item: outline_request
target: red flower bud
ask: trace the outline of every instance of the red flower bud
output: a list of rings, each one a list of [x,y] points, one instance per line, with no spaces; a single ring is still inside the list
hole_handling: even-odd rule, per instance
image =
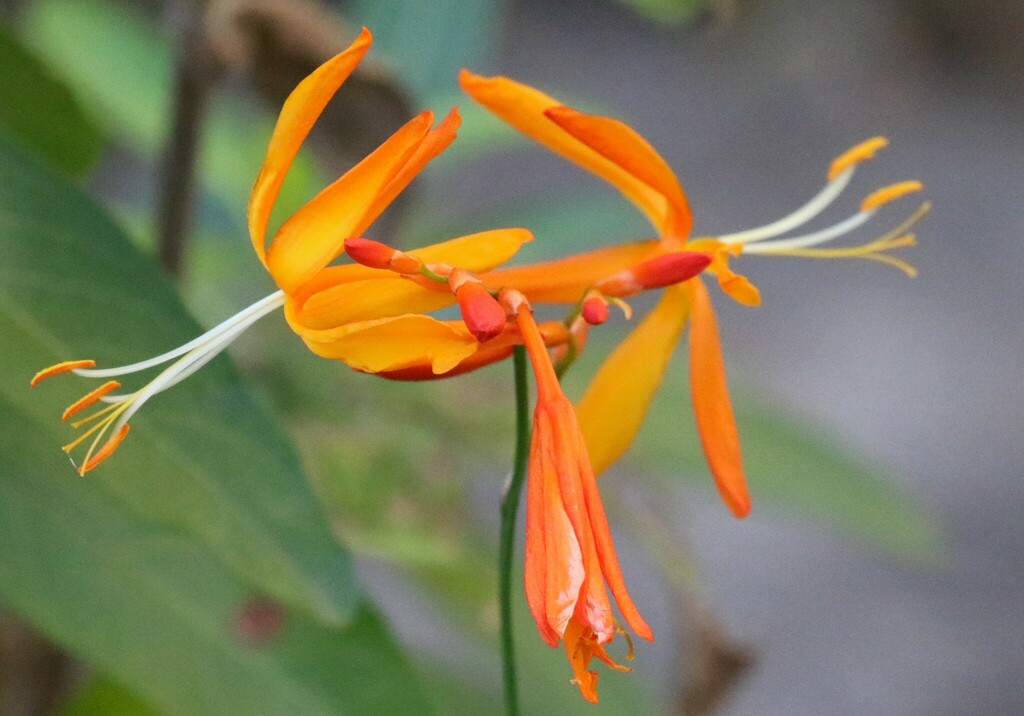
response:
[[[449,284],[455,294],[464,322],[469,330],[479,342],[483,343],[499,335],[506,325],[507,317],[504,309],[479,280],[466,271],[456,268],[450,275]]]
[[[701,273],[711,263],[711,258],[708,254],[697,252],[674,252],[656,257],[633,267],[632,271],[637,282],[644,289],[652,289],[671,285],[685,281]]]
[[[417,258],[379,242],[363,238],[347,238],[345,242],[345,251],[353,260],[360,264],[371,268],[391,270],[404,274],[411,274],[418,273],[422,265],[421,261]]]
[[[581,311],[581,315],[588,324],[593,325],[599,325],[607,321],[609,315],[608,300],[598,293],[591,293],[583,300]]]

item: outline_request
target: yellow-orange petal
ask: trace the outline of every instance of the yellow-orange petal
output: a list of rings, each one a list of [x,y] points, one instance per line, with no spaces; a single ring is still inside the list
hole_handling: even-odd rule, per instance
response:
[[[372,153],[321,192],[286,221],[278,231],[266,253],[266,265],[279,287],[291,294],[343,251],[345,239],[362,233],[362,219],[384,187],[418,147],[433,122],[433,113],[426,111],[408,122]]]
[[[689,290],[685,284],[668,288],[655,308],[607,358],[593,379],[577,407],[577,413],[594,472],[598,476],[618,459],[635,440],[651,402],[662,381],[669,361],[688,317],[690,305]]]
[[[478,348],[474,353],[462,361],[453,369],[441,375],[435,374],[428,363],[422,362],[399,369],[379,373],[380,376],[391,380],[414,381],[443,379],[460,375],[508,358],[512,353],[513,347],[522,342],[518,329],[509,324],[501,335]],[[564,346],[571,336],[562,321],[548,321],[538,325],[544,341],[548,347]],[[452,321],[451,324],[459,324],[459,321]],[[460,325],[459,331],[465,327]]]
[[[459,80],[463,90],[499,117],[523,133],[573,162],[603,178],[614,186],[637,206],[660,232],[667,224],[672,210],[666,197],[633,174],[569,134],[545,116],[545,111],[563,104],[533,88],[504,77],[485,78],[462,69]]]
[[[480,276],[490,290],[498,290],[504,286],[514,287],[527,296],[532,302],[574,303],[580,299],[585,291],[604,278],[659,254],[663,250],[659,241],[647,241],[617,245],[571,256],[561,259],[523,266],[497,270]]]
[[[112,380],[107,382],[90,392],[73,403],[65,410],[62,416],[62,421],[66,421],[71,416],[92,405],[98,401],[104,396],[120,387],[121,383]]]
[[[512,258],[522,245],[534,239],[530,231],[520,228],[501,228],[464,236],[409,251],[407,253],[427,263],[442,263],[467,269],[476,273],[488,272]],[[343,265],[324,268],[294,295],[300,304],[315,294],[337,285],[367,279],[394,279],[393,272],[358,265]],[[420,312],[417,308],[408,312]]]
[[[373,222],[428,163],[446,149],[455,140],[457,130],[461,124],[461,117],[455,107],[437,127],[429,131],[419,145],[377,195],[354,230],[355,235],[363,233]]]
[[[689,283],[692,301],[689,344],[690,350],[690,380],[693,404],[702,447],[720,494],[731,511],[738,517],[745,517],[752,508],[743,468],[739,437],[728,392],[724,363],[714,311],[707,290],[700,280]]]
[[[47,378],[75,370],[81,368],[93,368],[96,364],[94,360],[75,360],[71,361],[65,361],[46,368],[36,373],[30,381],[30,387],[35,387],[38,383]]]
[[[451,370],[476,351],[479,344],[468,331],[423,315],[404,315],[396,317],[350,324],[342,330],[335,330],[333,338],[327,341],[315,341],[300,333],[308,348],[319,356],[340,360],[357,370],[373,373],[395,370],[422,363],[429,364],[434,374],[442,374]]]
[[[314,330],[324,330],[355,322],[389,317],[410,313],[426,313],[441,309],[452,304],[455,298],[448,292],[432,290],[390,272],[391,278],[367,279],[344,283],[323,290],[311,296],[297,311],[293,308],[294,320],[304,327]]]
[[[683,240],[687,237],[692,227],[692,215],[687,198],[674,172],[650,143],[630,126],[616,119],[586,114],[565,106],[557,106],[544,111],[547,117],[571,135],[663,196],[668,203],[668,211],[662,224],[656,226],[662,235],[670,235]]]
[[[345,50],[322,65],[298,84],[284,103],[268,146],[267,153],[251,194],[248,209],[248,226],[254,248],[261,261],[266,263],[266,230],[272,209],[286,175],[302,143],[331,98],[361,61],[372,44],[372,35],[364,27],[358,38]]]

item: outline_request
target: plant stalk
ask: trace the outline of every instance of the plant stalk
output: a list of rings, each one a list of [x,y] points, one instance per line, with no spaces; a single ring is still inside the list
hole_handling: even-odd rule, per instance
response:
[[[515,346],[513,354],[515,385],[516,437],[513,470],[502,497],[499,553],[498,558],[500,616],[501,620],[501,646],[503,665],[504,696],[507,716],[518,716],[519,710],[514,647],[514,637],[511,599],[516,523],[516,519],[522,488],[526,478],[531,434],[526,351],[523,346]]]

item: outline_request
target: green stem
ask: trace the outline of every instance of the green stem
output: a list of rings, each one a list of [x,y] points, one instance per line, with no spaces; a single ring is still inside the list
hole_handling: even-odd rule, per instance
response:
[[[499,555],[499,598],[501,622],[501,645],[503,664],[504,693],[507,716],[517,716],[519,712],[514,651],[514,636],[511,603],[516,517],[527,469],[531,432],[529,414],[529,403],[526,354],[523,346],[515,346],[513,356],[515,381],[516,433],[515,453],[512,473],[502,498]]]

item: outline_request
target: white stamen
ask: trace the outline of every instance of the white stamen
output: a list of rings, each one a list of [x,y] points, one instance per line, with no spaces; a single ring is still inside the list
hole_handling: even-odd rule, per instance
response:
[[[806,248],[827,242],[858,228],[868,221],[875,213],[875,211],[860,212],[828,228],[802,236],[763,243],[750,245],[744,245],[743,253],[760,254],[765,254],[796,249]]]
[[[716,237],[721,243],[732,244],[739,243],[748,244],[777,236],[800,226],[814,218],[832,203],[843,191],[850,182],[855,172],[855,165],[843,171],[832,181],[827,184],[818,194],[802,207],[789,215],[767,225],[761,227]]]
[[[251,325],[253,317],[257,319],[283,305],[285,297],[283,291],[277,291],[252,305],[191,341],[167,353],[136,363],[119,367],[99,369],[75,369],[72,373],[85,377],[100,378],[117,376],[137,372],[172,360],[216,339],[225,332],[244,322],[246,326]]]

